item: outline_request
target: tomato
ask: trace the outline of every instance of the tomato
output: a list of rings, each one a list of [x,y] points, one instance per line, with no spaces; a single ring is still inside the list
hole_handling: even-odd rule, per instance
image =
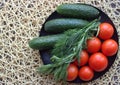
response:
[[[92,38],[87,40],[87,51],[90,53],[94,53],[99,51],[101,47],[101,42],[99,38],[95,37]]]
[[[92,54],[89,59],[89,66],[94,70],[98,72],[100,72],[106,69],[108,65],[108,60],[106,56],[104,55],[103,54],[103,53],[98,52],[93,54]]]
[[[116,41],[112,39],[107,39],[109,40],[105,40],[102,45],[102,50],[103,54],[107,56],[111,56],[115,55],[118,49],[118,45]]]
[[[78,60],[76,60],[74,61],[75,65],[82,66],[86,64],[88,62],[89,56],[87,52],[88,51],[83,50],[80,55],[80,64],[78,64]]]
[[[76,65],[72,64],[70,64],[67,69],[67,81],[72,81],[76,79],[78,75],[78,69]]]
[[[91,68],[87,66],[84,66],[80,68],[79,73],[80,74],[78,74],[80,79],[84,81],[88,81],[92,79],[94,77],[94,73],[92,69]]]
[[[104,40],[109,39],[113,36],[114,32],[114,30],[111,24],[107,23],[102,23],[101,22],[100,27],[99,36],[98,34],[99,38],[100,38]]]

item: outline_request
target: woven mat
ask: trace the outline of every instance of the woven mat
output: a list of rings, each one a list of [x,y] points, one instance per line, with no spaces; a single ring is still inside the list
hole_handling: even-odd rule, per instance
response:
[[[74,3],[79,2],[84,3],[91,4],[99,8],[103,11],[109,15],[109,16],[113,21],[117,29],[118,33],[120,33],[120,0],[4,0],[0,1],[0,85],[62,85],[62,82],[55,82],[55,81],[52,76],[46,76],[38,74],[35,69],[39,66],[41,66],[42,62],[39,56],[39,51],[30,49],[28,45],[28,41],[34,37],[36,37],[39,35],[38,33],[42,25],[47,17],[55,10],[57,6],[63,3]],[[87,85],[120,85],[120,56],[119,58],[120,53],[120,51],[116,60],[114,64],[111,68],[105,75],[98,79],[92,82],[84,84]],[[68,84],[70,85],[74,85],[73,82],[72,84]]]

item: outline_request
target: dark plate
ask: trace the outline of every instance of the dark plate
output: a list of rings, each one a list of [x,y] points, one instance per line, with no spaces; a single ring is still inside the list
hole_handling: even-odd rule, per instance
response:
[[[112,38],[113,39],[118,43],[118,34],[114,25],[112,21],[108,16],[108,15],[103,12],[97,8],[95,6],[95,8],[99,10],[100,14],[101,17],[100,22],[107,22],[111,24],[114,28],[114,34]],[[66,17],[65,17],[59,14],[55,11],[56,12],[54,12],[48,17],[43,25],[41,30],[40,31],[40,36],[51,35],[50,33],[45,32],[44,27],[44,25],[47,21],[58,18],[68,18]],[[108,57],[109,64],[108,65],[107,69],[103,70],[105,71],[99,72],[95,72],[94,78],[90,81],[92,81],[100,77],[106,73],[110,68],[114,62],[117,56],[117,52],[114,56],[110,57]],[[48,64],[51,63],[50,59],[51,55],[49,54],[49,50],[43,50],[45,51],[40,51],[40,53],[42,60],[44,64]],[[83,83],[85,81],[83,81],[78,78],[75,80],[71,82],[79,83]]]

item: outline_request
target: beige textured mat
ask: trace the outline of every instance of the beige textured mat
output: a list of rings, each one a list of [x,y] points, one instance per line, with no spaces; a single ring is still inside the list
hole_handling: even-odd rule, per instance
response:
[[[38,74],[35,70],[38,66],[42,65],[42,61],[39,57],[39,55],[38,51],[30,49],[28,45],[28,41],[34,37],[38,36],[39,34],[38,33],[42,25],[47,17],[56,9],[57,5],[61,4],[62,3],[73,3],[79,2],[91,4],[99,8],[103,11],[109,15],[109,16],[113,21],[116,27],[119,34],[120,36],[120,0],[0,0],[0,85],[62,85],[62,82],[56,83],[52,77],[53,76],[46,76]],[[120,85],[120,56],[119,58],[120,53],[119,51],[118,56],[118,57],[115,62],[111,69],[102,77],[92,82],[84,84],[87,85]],[[71,85],[75,85],[73,84],[68,84]]]

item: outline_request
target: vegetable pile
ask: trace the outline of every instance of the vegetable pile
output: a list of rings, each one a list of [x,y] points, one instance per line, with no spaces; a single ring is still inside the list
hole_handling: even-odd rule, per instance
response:
[[[51,53],[52,57],[50,59],[52,63],[51,64],[43,65],[37,69],[38,72],[44,74],[53,74],[56,81],[62,80],[65,81],[72,81],[76,79],[78,76],[81,80],[85,81],[89,81],[92,80],[94,76],[94,72],[100,72],[104,71],[107,67],[109,62],[107,57],[110,57],[116,54],[118,49],[118,45],[116,41],[112,39],[112,37],[114,33],[114,29],[111,24],[110,24],[106,22],[100,22],[99,15],[99,11],[95,8],[91,6],[83,4],[63,4],[57,7],[57,12],[62,15],[67,17],[69,18],[55,19],[51,20],[47,22],[46,22],[44,27],[45,31],[49,33],[53,33],[53,35],[39,37],[34,39],[30,40],[29,45],[31,48],[41,50],[51,49]]]

